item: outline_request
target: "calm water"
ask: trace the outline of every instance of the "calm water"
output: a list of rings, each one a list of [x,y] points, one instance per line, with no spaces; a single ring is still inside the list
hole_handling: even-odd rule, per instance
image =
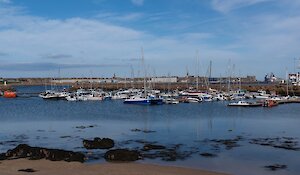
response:
[[[166,162],[159,159],[146,159],[139,162],[153,163],[198,168],[245,175],[260,174],[289,174],[293,175],[300,174],[300,151],[295,151],[257,145],[249,144],[250,139],[257,138],[294,137],[299,143],[300,133],[300,104],[281,105],[273,108],[243,108],[227,107],[225,102],[210,102],[198,104],[187,104],[152,106],[126,105],[119,101],[84,102],[50,101],[44,100],[37,97],[10,99],[0,98],[0,144],[0,152],[4,152],[20,143],[26,143],[32,146],[37,146],[87,152],[82,146],[82,139],[91,139],[95,137],[108,137],[113,139],[117,142],[116,147],[125,148],[133,148],[143,146],[137,143],[125,144],[125,141],[134,140],[154,141],[163,145],[170,146],[181,143],[180,151],[196,151],[193,155],[183,160]],[[231,139],[241,135],[244,139],[238,142],[240,146],[228,150],[223,147],[217,150],[213,150],[211,144],[202,140],[209,139]],[[288,165],[288,169],[272,172],[263,167],[275,163]],[[45,87],[17,87],[18,92],[38,92],[43,91]],[[202,152],[212,152],[219,156],[212,158],[205,158],[198,154]],[[134,128],[157,131],[152,133],[132,132]],[[88,126],[95,125],[91,128],[80,129],[75,126]],[[92,151],[96,155],[100,155],[105,152],[101,151]],[[104,162],[101,160],[91,160],[90,163]]]

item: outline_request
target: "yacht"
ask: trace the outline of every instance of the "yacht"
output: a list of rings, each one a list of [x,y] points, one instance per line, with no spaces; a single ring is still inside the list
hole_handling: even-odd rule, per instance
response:
[[[193,97],[189,97],[185,99],[187,100],[184,102],[189,103],[198,103],[202,102],[202,99],[200,98]]]
[[[179,100],[178,100],[174,98],[165,98],[164,101],[165,104],[179,104]]]
[[[163,104],[163,99],[152,96],[149,96],[149,95],[145,97],[146,96],[136,95],[134,96],[133,96],[129,98],[124,100],[124,104],[141,104],[152,105],[156,104],[158,105]]]
[[[239,101],[237,102],[229,103],[228,106],[233,106],[248,107],[255,107],[262,106],[262,103],[253,102]]]

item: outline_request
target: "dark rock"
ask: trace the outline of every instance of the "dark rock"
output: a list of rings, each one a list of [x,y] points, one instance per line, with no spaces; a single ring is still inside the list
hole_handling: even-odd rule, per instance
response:
[[[92,128],[98,126],[96,125],[90,125],[88,126],[77,126],[74,128],[81,129]]]
[[[31,147],[25,144],[20,144],[15,148],[11,150],[8,150],[6,154],[5,153],[6,158],[14,158],[12,159],[19,158],[27,158],[31,160],[48,159],[46,160],[57,161],[65,161],[72,162],[70,161],[84,162],[85,157],[82,153],[76,152],[68,151],[57,149],[50,149],[38,147]]]
[[[83,146],[87,149],[109,149],[113,147],[114,147],[114,141],[112,139],[106,138],[101,139],[101,138],[96,137],[96,138],[93,139],[95,140],[83,140]]]
[[[29,168],[25,169],[20,169],[17,171],[22,172],[28,172],[29,173],[36,172],[36,170]]]
[[[0,156],[0,160],[6,160],[7,158],[5,153],[1,153]]]
[[[71,138],[71,136],[60,136],[60,138]]]
[[[105,153],[105,156],[104,156],[107,161],[116,161],[121,162],[136,161],[136,160],[140,159],[140,154],[139,152],[134,150],[120,149],[114,149],[116,150],[111,150]]]
[[[131,129],[132,132],[141,132],[141,129],[136,129],[138,128],[134,129]]]
[[[133,132],[137,132],[150,133],[157,132],[152,130],[147,130],[135,129],[130,130]]]
[[[166,149],[166,147],[161,145],[147,144],[145,146],[144,144],[143,151],[155,150]]]
[[[200,153],[201,156],[206,157],[217,157],[217,155],[216,154],[208,153]]]
[[[297,141],[295,139],[288,137],[283,137],[281,138],[278,137],[274,138],[261,138],[251,139],[249,143],[251,144],[255,144],[263,146],[269,146],[271,147],[284,149],[288,150],[292,150],[296,151],[300,150],[300,148]]]
[[[273,164],[274,165],[269,165],[264,167],[270,170],[274,171],[282,169],[286,169],[287,167],[287,165]]]

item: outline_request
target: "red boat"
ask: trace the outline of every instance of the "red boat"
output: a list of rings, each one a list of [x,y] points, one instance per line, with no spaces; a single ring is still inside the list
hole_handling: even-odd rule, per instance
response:
[[[266,107],[271,107],[279,105],[278,104],[278,102],[274,100],[268,99],[264,101],[263,106]]]
[[[17,93],[12,91],[4,91],[3,97],[4,96],[6,98],[16,98],[17,97]]]

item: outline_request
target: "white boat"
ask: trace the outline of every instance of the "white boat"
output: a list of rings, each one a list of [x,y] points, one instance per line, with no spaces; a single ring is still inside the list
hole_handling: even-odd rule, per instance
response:
[[[56,100],[60,99],[64,99],[65,97],[62,96],[61,92],[51,91],[53,90],[47,90],[46,92],[39,94],[39,98],[40,97],[44,99],[56,99]]]
[[[90,94],[87,94],[86,96],[87,100],[94,101],[99,101],[103,100],[103,96],[102,96],[101,92],[95,91],[96,90],[91,90]]]
[[[174,98],[167,98],[163,100],[165,104],[179,104],[179,100],[178,100]]]
[[[201,93],[199,96],[201,100],[202,98],[202,101],[208,102],[212,101],[212,95],[205,93]]]
[[[198,103],[202,102],[202,99],[192,97],[188,97],[186,100],[187,103]]]
[[[119,91],[110,97],[112,98],[110,99],[115,100],[120,100],[129,98],[130,91]]]
[[[213,100],[219,101],[223,101],[226,100],[225,96],[223,94],[220,93],[216,94],[213,98]]]
[[[163,104],[163,99],[159,97],[156,97],[156,94],[157,92],[159,93],[160,91],[155,91],[155,90],[150,91],[148,90],[147,92],[146,86],[147,82],[146,81],[146,70],[143,82],[144,83],[143,94],[144,95],[138,94],[139,95],[134,95],[131,97],[124,100],[124,103],[127,104],[144,104],[149,105],[156,104],[158,105]],[[144,67],[144,58],[143,47],[142,50],[142,57],[141,59],[143,67]],[[145,70],[145,68],[143,69]],[[154,93],[155,95],[153,95]]]
[[[70,101],[79,101],[76,96],[75,94],[71,94],[65,98],[67,99],[65,100]]]
[[[150,103],[149,99],[144,97],[138,96],[133,96],[129,98],[124,100],[124,103],[127,104],[150,104]]]
[[[233,106],[248,107],[253,107],[262,106],[262,104],[261,103],[251,102],[242,101],[238,101],[238,102],[229,103],[228,106]]]
[[[270,94],[267,94],[266,91],[262,90],[259,90],[257,94],[253,96],[258,99],[268,99],[270,96]]]
[[[154,105],[158,105],[163,104],[163,99],[152,96],[142,97],[144,96],[136,95],[124,100],[124,103],[127,104],[137,104]]]

